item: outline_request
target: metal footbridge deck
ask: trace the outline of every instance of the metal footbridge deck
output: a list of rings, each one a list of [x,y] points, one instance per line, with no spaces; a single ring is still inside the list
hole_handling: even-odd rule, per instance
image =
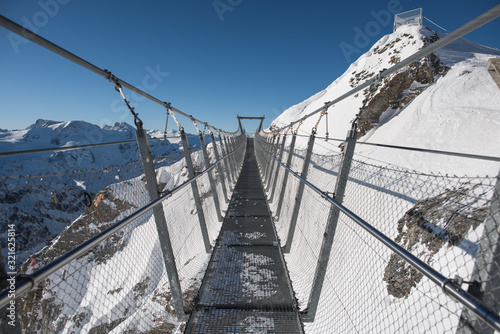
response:
[[[186,328],[186,333],[246,333],[250,332],[283,333],[303,333],[289,277],[285,265],[279,242],[271,220],[261,181],[253,147],[253,139],[249,138],[244,163],[230,203],[214,250],[199,293],[199,300],[192,313]]]

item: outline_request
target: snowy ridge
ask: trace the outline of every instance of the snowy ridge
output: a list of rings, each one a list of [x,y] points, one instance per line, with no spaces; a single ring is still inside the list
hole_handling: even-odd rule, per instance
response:
[[[434,61],[441,70],[422,79],[418,78],[426,60],[409,69],[405,69],[384,80],[376,92],[369,95],[367,90],[350,97],[329,108],[329,119],[328,130],[330,138],[343,139],[366,97],[380,114],[379,119],[360,141],[443,150],[484,155],[497,156],[500,139],[496,134],[500,133],[500,92],[484,67],[488,59],[500,55],[500,51],[462,38],[436,52]],[[437,38],[437,34],[423,26],[402,26],[397,31],[381,38],[371,49],[352,64],[345,73],[324,90],[285,111],[273,121],[272,126],[282,127],[323,106],[324,102],[331,101],[381,71],[406,58]],[[474,160],[456,159],[434,155],[418,154],[359,145],[356,152],[359,159],[375,160],[379,164],[391,164],[419,171],[463,175],[496,175],[499,164]],[[393,79],[413,70],[416,74],[397,99],[388,101],[389,107],[375,102],[376,94],[382,92],[386,95]],[[338,142],[322,142],[315,148],[318,153],[338,152]],[[308,135],[320,115],[304,120],[300,133]],[[324,136],[326,127],[323,119],[318,128],[318,136]],[[307,139],[302,139],[302,146]]]
[[[135,128],[127,123],[116,123],[112,126],[106,125],[102,127],[82,121],[67,121],[63,122],[39,119],[25,130],[0,131],[0,152],[9,152],[53,148],[135,140]],[[100,169],[112,166],[118,166],[134,160],[138,160],[137,148],[135,143],[113,146],[90,148],[59,152],[47,153],[41,153],[1,158],[0,175],[16,176],[21,175],[33,175],[49,173],[64,173],[76,170],[93,169]],[[162,155],[175,150],[181,147],[179,139],[172,138],[167,142],[162,142],[159,146],[154,140],[150,143],[153,154]],[[162,138],[164,133],[157,130],[149,130],[148,134],[150,138]],[[168,137],[178,136],[175,131],[169,131]]]

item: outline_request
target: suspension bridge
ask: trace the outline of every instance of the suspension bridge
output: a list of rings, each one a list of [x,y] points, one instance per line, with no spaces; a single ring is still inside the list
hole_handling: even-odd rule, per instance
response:
[[[500,223],[500,187],[497,177],[454,177],[424,174],[396,168],[372,165],[356,159],[357,123],[355,119],[339,154],[319,155],[314,152],[317,127],[330,106],[364,89],[376,86],[382,79],[499,16],[500,6],[496,7],[402,61],[292,124],[267,132],[262,129],[263,117],[239,117],[237,132],[226,132],[173,107],[0,15],[0,25],[84,67],[110,81],[135,119],[138,160],[112,169],[49,175],[2,177],[2,205],[16,213],[1,221],[3,229],[37,249],[34,255],[17,251],[22,245],[13,246],[0,268],[2,277],[0,299],[2,332],[162,333],[169,332],[204,333],[445,332],[471,333],[500,331],[498,227]],[[181,150],[164,155],[152,154],[151,142],[138,115],[128,100],[124,87],[162,106],[177,124]],[[42,240],[43,235],[31,235],[19,226],[33,220],[42,231],[46,217],[37,221],[37,213],[52,212],[54,222],[65,225],[54,240]],[[0,153],[0,158],[90,148],[115,149],[125,141],[40,150]],[[77,181],[99,189],[87,194],[84,211],[63,201]],[[498,162],[498,157],[386,145],[389,149],[416,151]],[[319,118],[304,147],[297,144],[300,123],[315,115]],[[256,133],[248,138],[241,121],[261,120]],[[198,133],[192,136],[184,132],[179,115],[194,123]],[[29,196],[38,191],[36,206]],[[10,253],[25,254],[14,259]]]

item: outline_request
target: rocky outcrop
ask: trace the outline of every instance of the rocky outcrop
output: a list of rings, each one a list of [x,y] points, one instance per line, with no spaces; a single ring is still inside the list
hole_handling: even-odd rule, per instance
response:
[[[368,88],[363,93],[367,100],[367,104],[360,114],[359,123],[359,137],[362,137],[379,123],[380,116],[386,111],[391,110],[397,111],[401,110],[407,105],[425,89],[441,76],[445,76],[449,68],[443,65],[437,56],[432,54],[423,58],[419,61],[413,63],[404,69],[383,79],[378,89],[372,93]],[[398,38],[382,47],[375,48],[373,52],[381,54],[387,52],[391,59],[390,63],[395,64],[400,61],[399,50],[392,47],[402,39]],[[375,73],[353,73],[350,84],[354,87],[359,83],[373,76]],[[437,34],[424,38],[424,47],[438,39]],[[402,35],[407,38],[408,43],[412,43],[413,36],[409,35],[408,36]]]
[[[488,206],[483,203],[477,203],[477,196],[473,196],[477,186],[464,185],[463,187],[447,191],[437,196],[421,200],[398,221],[398,234],[395,241],[414,254],[418,251],[419,258],[427,263],[431,264],[435,255],[444,247],[460,246],[469,231],[476,229],[486,218]],[[396,254],[392,254],[384,272],[383,280],[387,283],[387,290],[390,295],[399,298],[407,298],[413,288],[419,283],[423,275]],[[461,246],[469,252],[474,252],[470,247]]]

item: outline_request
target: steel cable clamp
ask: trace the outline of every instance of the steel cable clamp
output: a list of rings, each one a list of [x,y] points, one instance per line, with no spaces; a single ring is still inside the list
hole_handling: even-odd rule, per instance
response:
[[[143,128],[143,124],[142,120],[138,117],[140,115],[139,114],[135,112],[135,108],[130,105],[130,101],[127,100],[125,94],[124,96],[123,90],[118,78],[111,73],[111,72],[107,70],[103,70],[108,74],[108,81],[109,81],[114,84],[115,88],[115,89],[121,96],[134,118],[134,123],[139,130]]]

